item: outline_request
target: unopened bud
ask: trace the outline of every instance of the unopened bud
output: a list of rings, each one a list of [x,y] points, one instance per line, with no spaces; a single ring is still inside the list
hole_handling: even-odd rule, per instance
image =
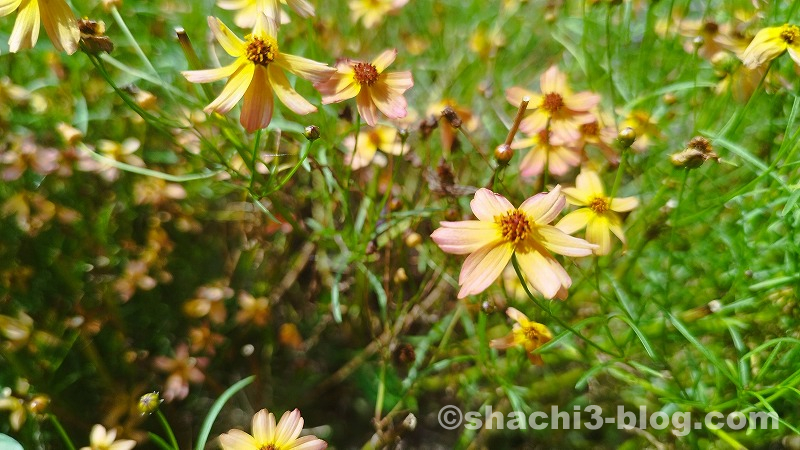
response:
[[[635,130],[631,127],[626,127],[618,133],[617,141],[622,148],[629,148],[635,141],[637,137]]]
[[[514,155],[514,150],[510,146],[505,144],[501,144],[496,147],[494,151],[494,157],[497,162],[502,166],[508,165]]]
[[[317,140],[320,136],[320,130],[317,126],[313,125],[310,125],[305,128],[303,135],[306,137],[307,140],[314,142],[313,141]]]
[[[406,236],[405,241],[406,246],[410,248],[414,248],[418,246],[422,243],[422,239],[421,235],[415,232],[412,232]]]
[[[448,208],[445,212],[445,219],[449,221],[456,221],[460,219],[461,215],[460,211],[458,208],[452,207]]]
[[[83,133],[78,129],[67,124],[62,122],[57,125],[56,128],[58,132],[67,145],[71,146],[77,144],[83,137]]]
[[[488,314],[486,315],[496,312],[497,308],[495,303],[493,301],[485,300],[481,305],[481,309],[483,313]]]
[[[151,414],[157,410],[160,404],[163,400],[159,396],[159,392],[151,392],[141,396],[137,404],[137,408],[142,415]]]
[[[667,93],[663,96],[663,100],[664,104],[668,105],[672,105],[676,103],[677,102],[677,98],[674,93]]]
[[[406,272],[404,268],[403,269],[402,267],[397,269],[393,277],[393,281],[398,284],[402,283],[408,280],[408,277]]]
[[[34,414],[41,414],[45,412],[50,403],[50,399],[48,396],[39,394],[41,395],[36,395],[27,403],[27,407],[30,412]]]
[[[451,106],[447,106],[442,110],[442,115],[450,124],[454,128],[460,128],[462,124],[462,121],[458,115],[455,111]]]

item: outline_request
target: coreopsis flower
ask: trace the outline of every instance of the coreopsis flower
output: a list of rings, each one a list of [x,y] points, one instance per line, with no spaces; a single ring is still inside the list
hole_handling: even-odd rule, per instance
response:
[[[227,311],[225,305],[225,301],[234,295],[234,290],[218,282],[214,284],[199,287],[195,294],[195,298],[187,301],[183,306],[184,313],[193,318],[200,318],[207,317],[214,323],[223,323],[227,315]]]
[[[617,236],[623,244],[627,244],[622,226],[622,220],[619,214],[630,211],[639,205],[636,197],[612,198],[606,196],[602,182],[596,172],[589,170],[584,170],[576,177],[576,187],[563,189],[567,200],[572,205],[581,206],[577,210],[570,212],[557,223],[556,227],[570,234],[586,227],[586,241],[598,246],[593,252],[598,255],[605,255],[609,253],[611,248],[611,233]]]
[[[552,66],[540,76],[540,93],[536,93],[520,87],[512,87],[506,90],[506,99],[517,108],[526,96],[530,99],[528,108],[534,110],[524,118],[520,125],[520,130],[528,134],[533,135],[544,129],[549,128],[562,142],[569,142],[579,138],[579,126],[593,120],[590,110],[594,108],[600,101],[600,95],[587,91],[573,93],[567,84],[566,75],[560,72],[556,66]]]
[[[636,139],[630,147],[637,152],[644,152],[654,141],[662,138],[662,134],[656,120],[654,120],[650,114],[641,110],[632,110],[627,116],[620,125],[621,130],[629,127],[633,129],[635,133]]]
[[[532,148],[520,162],[520,175],[524,177],[531,177],[540,175],[547,165],[546,170],[551,174],[560,176],[565,174],[572,167],[580,165],[581,157],[579,151],[569,147],[555,137],[553,133],[544,128],[533,135],[513,142],[511,148],[515,149]]]
[[[10,52],[15,53],[22,49],[32,48],[38,40],[40,24],[44,26],[46,32],[56,50],[63,51],[71,55],[77,50],[80,37],[80,32],[73,12],[64,0],[0,0],[0,17],[8,15],[18,9],[18,15],[8,43]]]
[[[202,357],[194,357],[190,356],[187,344],[180,344],[175,350],[175,358],[169,358],[161,355],[153,359],[153,366],[160,371],[169,373],[163,392],[163,397],[168,403],[175,399],[180,400],[185,398],[189,392],[189,383],[199,383],[205,380],[205,375],[202,370],[208,365],[208,358]]]
[[[790,24],[785,24],[777,27],[768,27],[759,31],[745,50],[740,54],[740,58],[746,67],[754,69],[776,58],[787,51],[796,64],[800,65],[800,27]]]
[[[478,190],[470,204],[473,212],[478,219],[454,222],[442,221],[441,226],[430,236],[444,252],[456,254],[469,254],[460,272],[458,299],[482,292],[498,277],[511,259],[515,255],[528,282],[546,298],[565,298],[572,280],[559,262],[552,256],[551,252],[568,256],[588,256],[596,246],[582,239],[572,237],[550,224],[565,207],[567,201],[557,185],[551,192],[533,195],[516,208],[503,196],[484,188]]]
[[[119,142],[103,139],[97,142],[97,149],[100,153],[109,158],[118,161],[134,166],[141,167],[145,166],[144,160],[135,153],[139,150],[141,143],[137,138],[128,138],[123,141]],[[107,181],[112,182],[119,178],[120,174],[120,169],[107,163],[101,162],[99,169],[100,175]]]
[[[322,82],[327,80],[336,69],[308,59],[280,52],[276,41],[277,29],[275,22],[264,15],[257,15],[256,24],[251,34],[246,35],[244,40],[239,39],[222,21],[214,17],[207,18],[209,25],[216,39],[229,55],[237,59],[231,64],[220,68],[181,72],[190,82],[207,83],[229,77],[221,94],[203,110],[208,113],[215,112],[222,114],[229,112],[244,97],[240,118],[240,122],[248,132],[267,127],[271,120],[273,112],[273,93],[291,110],[302,115],[314,112],[318,110],[294,90],[282,70],[286,70],[300,77],[313,82]]]
[[[313,435],[299,437],[302,430],[304,421],[298,409],[285,412],[276,425],[275,416],[266,409],[262,409],[253,416],[252,423],[252,435],[234,428],[227,433],[222,434],[219,438],[223,450],[251,450],[274,449],[321,450],[327,448],[327,443]]]
[[[348,3],[351,11],[351,17],[354,22],[361,20],[365,28],[371,28],[382,21],[385,16],[396,13],[401,8],[407,4],[409,0],[352,0]]]
[[[349,136],[344,139],[343,144],[348,150],[345,162],[350,165],[355,170],[365,167],[370,164],[373,163],[381,167],[385,166],[387,161],[385,156],[378,153],[378,151],[394,155],[402,155],[403,151],[403,147],[396,129],[388,126],[379,125],[373,128],[366,129],[358,134],[358,142],[356,143],[355,136]]]
[[[226,10],[236,11],[234,18],[234,22],[237,26],[248,29],[255,27],[257,15],[265,14],[277,22],[284,23],[289,23],[289,18],[280,8],[280,3],[286,4],[302,17],[309,17],[315,14],[314,6],[305,0],[217,0],[217,6]]]
[[[403,118],[407,115],[407,102],[402,94],[413,86],[413,79],[410,71],[386,73],[385,69],[394,61],[397,55],[397,49],[384,51],[370,63],[347,59],[342,60],[337,63],[337,72],[326,81],[315,83],[315,87],[323,94],[322,103],[327,104],[340,102],[355,97],[359,114],[367,124],[374,127],[377,123],[377,112],[379,111],[392,120]]]
[[[261,327],[265,326],[269,320],[271,315],[269,300],[265,297],[255,297],[251,294],[245,291],[240,291],[238,298],[239,309],[236,315],[236,322],[239,324],[245,324],[249,323]]]
[[[27,418],[27,411],[24,404],[24,400],[11,394],[10,390],[7,390],[0,399],[0,411],[8,411],[9,415],[8,419],[10,427],[15,431],[19,431],[22,426],[25,422]]]
[[[131,440],[116,440],[117,431],[114,429],[108,430],[100,424],[96,424],[92,429],[90,436],[90,446],[83,447],[79,450],[129,450],[135,447],[137,441]]]
[[[580,138],[576,143],[576,147],[585,150],[586,145],[590,144],[598,148],[611,165],[617,165],[619,162],[619,157],[613,147],[615,141],[618,133],[616,129],[613,125],[613,121],[605,114],[594,112],[592,121],[582,124],[579,129],[580,133]]]
[[[498,349],[505,349],[514,346],[521,346],[525,349],[531,363],[541,366],[543,361],[540,355],[532,352],[553,339],[549,329],[545,325],[530,320],[525,314],[512,307],[506,309],[507,316],[516,322],[513,326],[512,332],[503,338],[490,340],[490,347]]]

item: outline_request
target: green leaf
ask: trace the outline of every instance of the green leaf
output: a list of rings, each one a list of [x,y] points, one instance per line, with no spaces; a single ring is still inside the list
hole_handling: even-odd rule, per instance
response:
[[[250,376],[236,383],[227,389],[213,404],[202,424],[195,449],[200,450],[204,449],[213,425],[216,418],[225,404],[231,397],[250,384],[255,380],[255,376]]]

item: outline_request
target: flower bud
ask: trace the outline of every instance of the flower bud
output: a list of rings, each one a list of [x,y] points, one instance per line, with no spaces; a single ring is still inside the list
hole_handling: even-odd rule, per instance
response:
[[[684,150],[680,152],[670,155],[670,161],[675,167],[689,169],[694,169],[703,165],[707,160],[712,159],[719,161],[719,156],[712,150],[712,146],[709,140],[703,137],[698,136],[693,138]]]
[[[442,110],[442,115],[450,124],[454,128],[460,128],[462,124],[462,120],[461,119],[456,112],[451,106],[447,106]]]
[[[405,245],[410,248],[414,248],[418,246],[422,243],[422,239],[421,235],[415,232],[412,232],[405,237]]]
[[[398,284],[402,283],[408,280],[408,276],[404,268],[403,269],[402,267],[397,269],[393,277],[393,281]]]
[[[43,414],[50,403],[50,398],[45,395],[40,394],[34,396],[27,404],[28,410],[33,414]]]
[[[508,165],[514,155],[514,150],[510,146],[505,144],[501,144],[495,148],[494,153],[494,157],[497,162],[502,166]]]
[[[629,148],[635,141],[637,137],[635,130],[631,127],[626,127],[618,133],[617,141],[622,148]]]
[[[313,142],[313,141],[317,140],[320,136],[320,130],[317,126],[313,125],[311,125],[306,127],[303,134],[306,138],[308,140]]]
[[[137,404],[138,409],[142,415],[151,414],[157,410],[160,404],[163,400],[159,396],[159,392],[151,392],[141,396]]]

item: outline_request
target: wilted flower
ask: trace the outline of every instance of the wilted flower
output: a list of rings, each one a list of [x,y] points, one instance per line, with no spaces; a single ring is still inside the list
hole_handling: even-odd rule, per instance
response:
[[[351,0],[349,4],[352,19],[355,23],[360,19],[363,23],[365,28],[371,28],[383,20],[387,15],[395,13],[406,4],[408,3],[408,0]]]
[[[386,50],[370,63],[366,62],[347,59],[339,61],[336,66],[337,72],[326,81],[314,84],[323,96],[323,104],[337,103],[355,97],[358,110],[360,115],[368,125],[373,126],[377,125],[377,112],[379,111],[391,119],[397,119],[404,118],[407,114],[407,102],[402,94],[413,86],[413,79],[410,71],[388,73],[383,71],[395,60],[398,50]]]
[[[246,35],[244,42],[236,36],[216,17],[208,17],[208,23],[215,37],[229,55],[238,58],[231,64],[220,68],[181,72],[189,81],[197,83],[207,83],[230,77],[221,94],[204,109],[207,113],[216,112],[224,114],[230,111],[244,97],[240,118],[240,122],[248,132],[267,127],[271,120],[273,112],[273,92],[289,109],[298,114],[308,114],[318,110],[294,90],[282,70],[286,70],[302,78],[317,83],[325,81],[337,70],[324,64],[300,57],[280,52],[276,41],[277,29],[275,22],[264,15],[257,15],[256,25],[251,34]]]
[[[64,0],[0,0],[0,17],[8,15],[19,9],[13,30],[8,42],[10,52],[15,53],[22,49],[32,48],[38,40],[40,23],[44,26],[46,32],[56,50],[72,54],[78,49],[78,42],[80,38],[80,34],[74,14],[68,5]]]
[[[511,259],[515,255],[528,282],[546,298],[558,297],[564,300],[571,282],[569,275],[550,252],[571,256],[588,256],[596,246],[585,241],[568,235],[550,224],[567,204],[560,187],[556,186],[551,192],[538,194],[526,200],[519,208],[515,208],[506,198],[485,188],[479,189],[471,203],[471,208],[478,220],[451,222],[441,222],[442,227],[434,231],[431,237],[443,251],[456,254],[470,254],[465,261],[459,277],[460,290],[457,297],[461,298],[482,292],[498,277]]]
[[[740,57],[746,67],[753,69],[766,63],[787,52],[792,59],[796,64],[800,65],[800,27],[789,24],[785,24],[777,27],[768,27],[759,31],[745,50],[741,53]]]
[[[117,431],[113,429],[107,431],[106,428],[99,424],[96,424],[92,429],[90,436],[90,446],[81,448],[80,450],[129,450],[135,447],[137,441],[131,440],[116,440]]]
[[[605,195],[604,188],[598,174],[590,170],[584,170],[576,177],[576,187],[563,189],[570,204],[582,207],[569,213],[557,223],[556,227],[570,234],[586,227],[586,241],[599,246],[593,252],[598,255],[605,255],[609,253],[611,248],[611,233],[615,234],[625,245],[626,241],[622,227],[622,220],[618,213],[628,212],[638,206],[638,199],[634,197],[616,198],[611,198]]]
[[[560,141],[569,143],[579,138],[579,125],[593,121],[593,117],[589,112],[600,102],[600,96],[588,91],[573,93],[567,84],[566,75],[560,72],[556,66],[552,66],[540,76],[540,93],[535,93],[520,87],[512,87],[506,90],[506,98],[514,107],[519,107],[524,97],[530,97],[529,108],[534,111],[527,115],[520,125],[520,130],[531,135],[535,134],[544,129],[549,128]]]
[[[253,416],[252,423],[252,435],[237,429],[233,429],[221,435],[219,439],[223,450],[254,450],[275,449],[320,450],[327,448],[327,443],[313,435],[298,437],[302,431],[304,422],[298,409],[285,412],[276,425],[275,416],[266,409],[262,409]]]
[[[529,320],[527,316],[513,307],[506,308],[506,314],[516,322],[511,333],[502,338],[490,340],[490,347],[498,349],[505,349],[514,346],[522,346],[525,350],[531,363],[541,366],[543,361],[540,355],[533,352],[543,345],[552,340],[552,334],[545,325]]]

